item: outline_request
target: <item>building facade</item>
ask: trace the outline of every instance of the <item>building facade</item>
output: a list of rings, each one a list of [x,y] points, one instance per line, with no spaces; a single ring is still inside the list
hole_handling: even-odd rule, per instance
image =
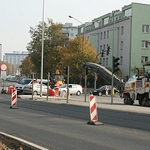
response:
[[[12,72],[13,70],[12,75],[19,75],[20,73],[20,67],[19,66],[21,65],[21,61],[25,59],[28,55],[28,51],[14,51],[11,53],[4,53],[3,57],[3,61],[6,62],[10,63],[12,66]]]
[[[132,4],[122,7],[122,10],[116,10],[102,16],[93,19],[90,24],[86,25],[86,23],[78,27],[78,34],[85,34],[86,36],[91,42],[96,50],[97,54],[102,53],[103,50],[105,52],[103,57],[100,58],[101,65],[112,68],[112,60],[113,56],[120,58],[120,64],[119,66],[122,71],[123,75],[123,77],[130,77],[134,74],[133,69],[136,68],[143,68],[142,64],[146,61],[150,60],[150,45],[148,45],[148,41],[150,41],[150,20],[149,16],[150,12],[150,5],[137,3],[132,3]],[[109,45],[111,48],[110,54],[108,55],[107,56],[106,52]]]
[[[70,40],[75,38],[78,32],[78,27],[77,26],[73,26],[73,24],[71,23],[66,23],[63,25],[62,32],[62,33],[66,35],[68,38],[69,40],[70,38]]]

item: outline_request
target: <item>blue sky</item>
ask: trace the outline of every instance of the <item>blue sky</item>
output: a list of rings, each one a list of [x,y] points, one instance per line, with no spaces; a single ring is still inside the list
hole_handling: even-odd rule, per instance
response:
[[[29,42],[31,41],[29,31],[30,27],[34,27],[40,23],[38,22],[42,20],[42,10],[43,0],[0,0],[0,44],[2,44],[2,49],[3,53],[17,51],[26,51],[26,47]],[[118,10],[119,9],[121,10],[124,5],[128,5],[134,2],[146,4],[150,4],[150,0],[133,0],[135,1],[127,0],[123,1],[119,0],[106,0],[102,1],[98,0],[44,0],[44,19],[46,22],[47,18],[49,18],[53,20],[56,24],[56,22],[65,24],[66,23],[72,23],[77,26],[81,24],[75,20],[68,17],[70,15],[82,22],[87,22],[93,20],[93,19],[108,13],[114,10]]]

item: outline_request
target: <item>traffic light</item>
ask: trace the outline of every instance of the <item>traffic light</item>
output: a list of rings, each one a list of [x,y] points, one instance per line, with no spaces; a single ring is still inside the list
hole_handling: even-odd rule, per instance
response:
[[[66,75],[68,74],[68,66],[67,66],[63,68]]]
[[[111,54],[110,53],[111,47],[109,45],[107,48],[107,55]]]
[[[113,56],[113,66],[112,70],[113,68],[113,73],[114,73],[120,70],[118,66],[120,65],[118,61],[121,59],[117,57],[117,58]]]
[[[104,52],[102,50],[101,57],[104,57]]]

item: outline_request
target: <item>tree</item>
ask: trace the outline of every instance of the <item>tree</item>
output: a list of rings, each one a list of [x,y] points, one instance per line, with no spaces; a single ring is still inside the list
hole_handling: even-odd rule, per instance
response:
[[[68,39],[65,35],[61,32],[63,25],[59,23],[54,24],[52,20],[48,19],[48,23],[44,22],[44,45],[43,62],[44,66],[43,71],[44,75],[42,76],[46,77],[48,72],[55,72],[56,68],[56,64],[60,61],[59,52],[60,47],[64,46],[64,45]],[[32,39],[30,43],[28,44],[27,49],[29,51],[31,58],[31,60],[34,65],[36,73],[40,76],[41,66],[41,59],[42,41],[42,24],[40,21],[40,24],[35,28],[31,27],[30,29],[31,39]]]
[[[35,69],[34,65],[31,60],[31,56],[30,55],[28,56],[23,60],[21,65],[20,66],[21,70],[22,68],[22,74],[29,77],[30,76],[31,76],[34,71],[34,67]]]
[[[83,77],[84,73],[83,64],[86,62],[94,62],[96,57],[96,53],[95,49],[92,48],[92,45],[89,40],[84,37],[84,44],[83,41],[83,37],[81,36],[77,36],[75,39],[68,41],[68,43],[66,47],[61,48],[60,52],[61,54],[61,71],[64,66],[70,66],[70,77],[74,80],[79,79],[79,75],[82,75]]]

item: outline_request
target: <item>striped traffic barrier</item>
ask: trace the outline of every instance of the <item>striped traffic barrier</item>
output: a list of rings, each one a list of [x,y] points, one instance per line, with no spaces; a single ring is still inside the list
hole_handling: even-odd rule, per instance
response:
[[[98,122],[98,119],[97,106],[97,105],[95,96],[91,95],[90,94],[89,99],[90,107],[89,105],[90,113],[90,119],[92,119],[88,122],[86,123],[92,125],[100,124],[104,124],[100,122]]]
[[[10,108],[14,108],[15,107],[16,109],[17,103],[17,90],[13,89],[11,95],[11,104]]]

